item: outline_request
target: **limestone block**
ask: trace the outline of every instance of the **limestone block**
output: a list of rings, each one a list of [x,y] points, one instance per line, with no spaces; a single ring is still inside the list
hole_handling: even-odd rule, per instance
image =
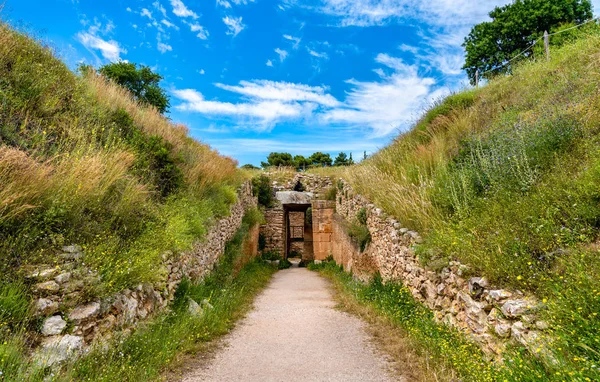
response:
[[[93,302],[86,305],[80,306],[75,308],[69,315],[69,319],[77,324],[83,322],[92,318],[96,316],[100,313],[100,302]]]
[[[49,337],[43,341],[40,348],[34,356],[35,363],[42,366],[52,366],[63,362],[74,357],[82,350],[84,342],[81,336],[65,335],[63,336],[55,336]]]
[[[56,293],[60,290],[60,286],[53,280],[41,283],[35,285],[35,290],[41,293],[50,294]]]
[[[44,315],[49,315],[54,313],[58,310],[59,306],[57,302],[51,300],[46,298],[41,298],[35,301],[35,310],[37,314]]]
[[[48,318],[44,321],[41,332],[44,336],[49,336],[61,334],[67,325],[66,321],[64,321],[60,315],[56,315]]]
[[[530,312],[535,309],[535,302],[525,299],[512,299],[514,300],[509,300],[505,302],[502,306],[501,310],[504,315],[511,318],[516,318]]]

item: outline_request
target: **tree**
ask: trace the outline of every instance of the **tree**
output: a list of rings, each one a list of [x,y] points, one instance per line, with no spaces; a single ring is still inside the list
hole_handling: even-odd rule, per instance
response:
[[[350,153],[348,161],[348,165],[353,165],[354,163],[352,156],[352,153]]]
[[[102,66],[99,70],[100,74],[112,80],[116,83],[129,90],[138,101],[155,107],[160,113],[164,114],[170,106],[169,99],[165,90],[160,87],[159,84],[163,77],[158,74],[153,72],[149,67],[132,63],[120,61],[122,62],[112,63]]]
[[[341,151],[335,159],[333,165],[336,166],[344,166],[349,165],[349,162],[347,154]]]
[[[368,156],[367,155],[366,151],[364,151],[363,158],[363,160],[366,160]]]
[[[590,0],[516,0],[511,4],[496,8],[488,14],[493,21],[480,23],[474,26],[464,42],[466,53],[465,69],[472,84],[475,84],[476,72],[482,73],[489,72],[481,77],[487,78],[494,74],[511,71],[511,67],[508,62],[526,49],[546,31],[551,32],[560,26],[567,23],[574,23],[579,24],[593,17],[592,8]],[[533,53],[529,51],[522,56],[529,57]]]
[[[281,166],[286,166],[294,167],[295,165],[293,157],[290,153],[281,153],[273,152],[268,155],[267,162],[261,162],[261,166],[264,168],[272,166],[278,167]]]
[[[332,164],[332,160],[330,154],[326,154],[321,152],[316,152],[309,157],[309,162],[314,165],[321,166],[331,166]]]
[[[240,167],[243,169],[252,170],[259,170],[260,168],[251,164],[246,164]]]
[[[310,162],[308,159],[301,155],[297,155],[293,157],[293,160],[295,164],[296,169],[304,169],[309,166],[310,166],[311,163]]]

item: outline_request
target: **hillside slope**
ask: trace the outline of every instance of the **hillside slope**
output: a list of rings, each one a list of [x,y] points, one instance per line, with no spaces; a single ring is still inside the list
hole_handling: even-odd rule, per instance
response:
[[[600,225],[600,72],[600,35],[591,34],[553,52],[551,61],[525,63],[514,70],[512,75],[499,77],[483,87],[452,95],[434,105],[410,131],[396,138],[392,144],[344,174],[356,190],[397,218],[405,225],[422,233],[426,241],[417,248],[422,261],[434,269],[441,269],[454,259],[469,265],[473,274],[488,276],[493,283],[534,293],[545,303],[547,309],[542,314],[554,324],[552,349],[561,363],[558,376],[582,380],[597,379],[600,359],[600,256],[598,244],[598,229]]]
[[[162,281],[163,254],[183,252],[204,236],[215,219],[229,214],[230,207],[236,200],[236,190],[244,179],[234,160],[222,156],[189,136],[184,126],[174,124],[155,110],[138,104],[128,92],[94,73],[75,75],[48,49],[26,35],[0,22],[0,272],[3,276],[0,282],[0,372],[17,367],[18,354],[27,352],[32,340],[27,333],[38,331],[40,323],[31,317],[32,305],[28,275],[29,269],[40,264],[51,268],[60,261],[61,247],[74,244],[84,247],[84,264],[98,275],[99,281],[76,295],[81,304],[146,282]]]

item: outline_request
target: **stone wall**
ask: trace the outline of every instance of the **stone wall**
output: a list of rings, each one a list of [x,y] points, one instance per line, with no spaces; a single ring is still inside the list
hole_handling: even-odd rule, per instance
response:
[[[274,207],[265,209],[264,213],[265,217],[265,224],[260,226],[260,233],[264,236],[266,245],[265,244],[264,252],[276,252],[282,255],[285,253],[285,233],[286,235],[284,220],[284,210],[282,205],[279,204]]]
[[[240,226],[246,210],[258,205],[248,181],[238,191],[238,202],[232,205],[230,215],[219,220],[211,227],[205,239],[197,243],[191,251],[179,254],[164,253],[161,281],[152,284],[146,283],[99,300],[85,301],[84,290],[99,284],[99,276],[83,263],[84,255],[81,247],[73,245],[63,248],[63,253],[58,256],[62,260],[55,266],[38,266],[34,269],[27,269],[29,279],[34,283],[33,292],[36,299],[35,307],[37,316],[45,317],[41,329],[40,344],[34,356],[38,362],[50,365],[61,362],[90,345],[108,339],[116,329],[125,329],[166,307],[173,298],[175,290],[184,277],[198,282],[212,270],[223,253],[227,242],[231,240]],[[255,227],[250,241],[257,243],[258,231]],[[256,254],[256,248],[248,248],[251,256]]]
[[[314,193],[317,199],[321,198],[333,184],[331,178],[327,177],[323,177],[308,173],[297,173],[292,180],[284,183],[280,183],[276,181],[273,182],[273,189],[276,191],[293,191],[299,181],[302,185],[304,192],[309,192]]]
[[[452,261],[438,273],[420,263],[414,251],[415,245],[423,242],[419,234],[403,227],[398,221],[388,216],[380,209],[355,193],[350,185],[342,181],[343,188],[339,190],[336,205],[337,216],[334,220],[332,254],[338,263],[358,277],[366,281],[374,272],[379,272],[385,281],[400,281],[408,288],[414,297],[432,310],[437,320],[464,332],[474,339],[490,357],[499,356],[509,341],[515,341],[530,349],[536,354],[544,354],[545,333],[549,324],[538,319],[535,312],[542,307],[537,300],[518,291],[511,291],[494,287],[483,277],[465,277],[467,267],[458,262]],[[348,236],[345,227],[347,221],[353,219],[361,208],[365,208],[367,215],[367,225],[372,237],[371,242],[362,253]]]
[[[313,237],[314,259],[317,260],[323,260],[332,254],[332,242],[333,220],[335,201],[316,200],[312,203]]]

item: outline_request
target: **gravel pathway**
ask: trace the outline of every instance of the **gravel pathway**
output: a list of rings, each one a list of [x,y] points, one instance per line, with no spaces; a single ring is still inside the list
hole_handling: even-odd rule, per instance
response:
[[[225,340],[226,344],[207,365],[197,367],[184,376],[182,382],[209,381],[340,381],[392,381],[387,371],[387,365],[382,356],[377,354],[365,331],[365,324],[357,318],[337,310],[326,281],[316,273],[302,268],[291,268],[277,273],[268,287],[256,300],[255,307],[233,332]]]

